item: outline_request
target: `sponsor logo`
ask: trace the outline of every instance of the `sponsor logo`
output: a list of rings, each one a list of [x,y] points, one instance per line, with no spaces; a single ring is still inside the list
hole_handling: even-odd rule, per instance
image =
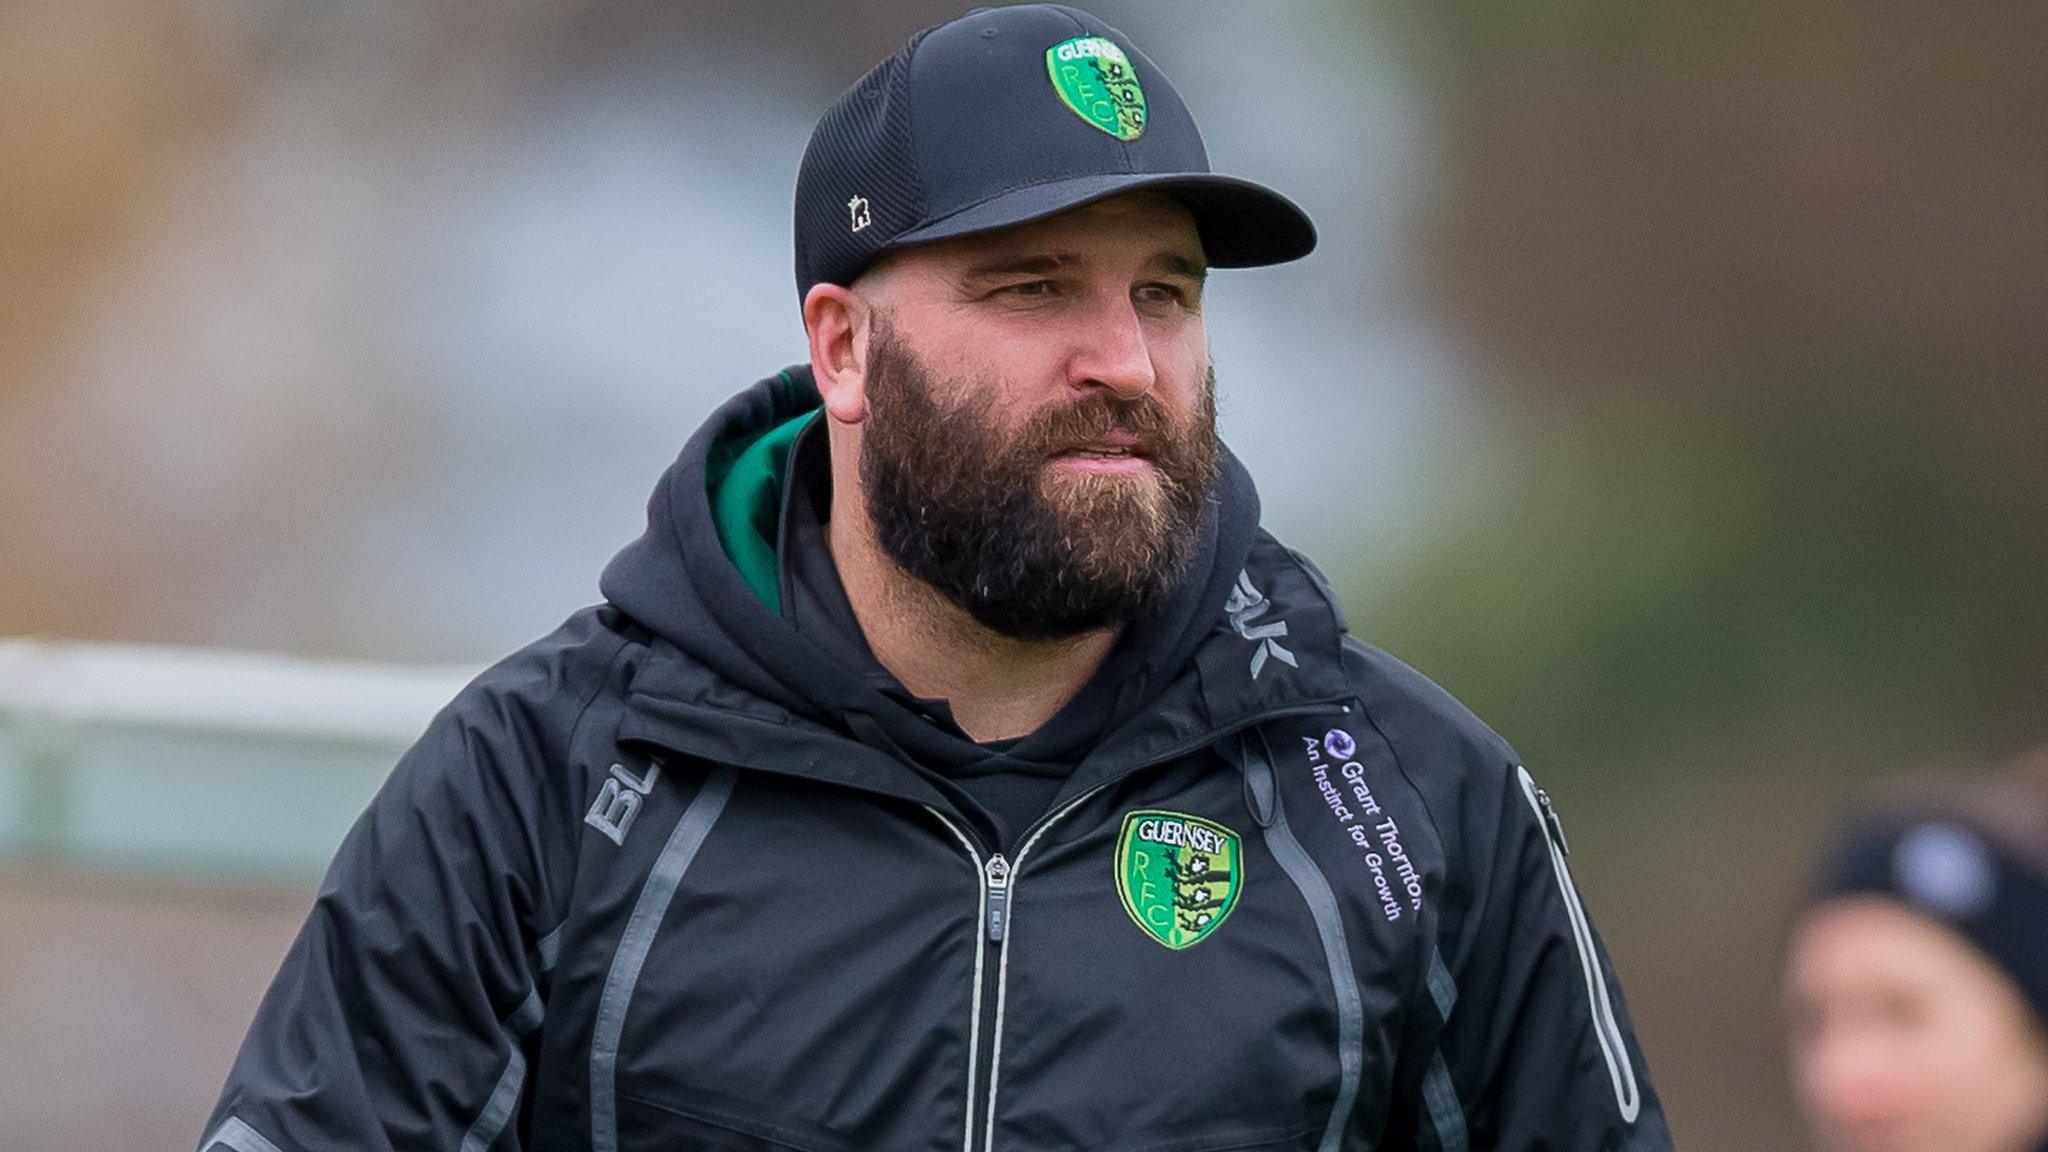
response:
[[[1310,735],[1302,735],[1302,752],[1312,778],[1328,810],[1361,855],[1384,919],[1390,923],[1422,910],[1425,892],[1422,873],[1408,853],[1400,823],[1384,807],[1370,785],[1366,766],[1355,758],[1356,741],[1347,731],[1332,729],[1319,741]]]
[[[1298,667],[1296,657],[1278,641],[1288,635],[1288,624],[1282,620],[1259,624],[1253,623],[1273,606],[1251,582],[1247,572],[1242,571],[1226,602],[1225,612],[1238,635],[1257,644],[1249,663],[1250,677],[1256,680],[1270,659],[1276,659],[1291,667]]]
[[[1332,759],[1341,761],[1350,759],[1356,753],[1356,742],[1350,734],[1340,729],[1332,729],[1323,737],[1323,746]]]
[[[1116,850],[1116,875],[1119,895],[1132,920],[1157,942],[1174,951],[1193,946],[1216,931],[1234,908],[1243,885],[1241,841],[1237,833],[1218,823],[1187,814],[1160,810],[1137,810],[1125,815]]]
[[[853,196],[848,203],[850,218],[850,232],[857,233],[872,224],[869,200],[860,196]]]
[[[1105,37],[1088,36],[1069,39],[1046,50],[1046,66],[1054,88],[1065,105],[1084,121],[1122,141],[1133,141],[1143,134],[1147,116],[1147,102],[1130,60],[1119,46]]]
[[[635,777],[621,765],[612,764],[605,783],[583,821],[596,829],[621,847],[640,810],[644,797],[650,793],[659,774],[659,766],[650,766],[644,777]]]

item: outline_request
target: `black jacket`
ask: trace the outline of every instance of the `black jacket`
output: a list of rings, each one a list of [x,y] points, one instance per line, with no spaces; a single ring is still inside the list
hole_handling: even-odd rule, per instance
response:
[[[1603,951],[1574,894],[1554,816],[1509,747],[1437,686],[1349,635],[1330,590],[1310,563],[1259,530],[1250,480],[1227,454],[1200,561],[1117,686],[1105,727],[1036,824],[995,845],[985,816],[932,765],[958,753],[957,738],[831,662],[780,618],[732,560],[736,530],[773,538],[773,501],[756,500],[740,525],[708,494],[755,442],[818,405],[807,374],[789,370],[735,397],[692,439],[651,498],[648,531],[605,570],[605,601],[483,674],[438,716],[347,837],[238,1057],[200,1147],[251,1152],[526,1149],[1252,1152],[1267,1149],[1669,1149],[1670,1140]]]

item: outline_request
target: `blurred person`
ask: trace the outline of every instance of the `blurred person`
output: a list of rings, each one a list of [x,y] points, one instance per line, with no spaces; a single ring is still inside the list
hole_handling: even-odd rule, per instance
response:
[[[1070,7],[987,8],[919,36],[855,84],[820,120],[796,181],[796,275],[811,359],[743,390],[692,438],[649,502],[649,528],[602,573],[603,603],[487,672],[434,721],[345,841],[231,1071],[201,1148],[257,1152],[446,1148],[729,1149],[1670,1149],[1670,1140],[1611,970],[1569,878],[1561,824],[1510,747],[1440,689],[1348,632],[1328,584],[1308,561],[1261,531],[1252,481],[1218,439],[1202,293],[1208,269],[1292,261],[1316,239],[1306,215],[1275,191],[1211,172],[1195,124],[1167,80],[1119,32]],[[1303,444],[1344,462],[1304,416]]]
[[[2028,772],[1986,780],[1942,780],[1910,788],[1852,827],[1828,862],[1812,903],[1795,926],[1785,975],[1796,1089],[1813,1129],[1827,1152],[2048,1152],[2048,750]]]

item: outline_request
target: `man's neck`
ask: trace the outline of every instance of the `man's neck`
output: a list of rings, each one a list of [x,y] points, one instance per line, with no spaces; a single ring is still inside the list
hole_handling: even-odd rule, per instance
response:
[[[875,658],[910,692],[920,697],[945,699],[959,727],[978,743],[1027,736],[1056,714],[1094,674],[1117,640],[1118,629],[1105,629],[1058,641],[1020,641],[989,630],[926,583],[908,574],[882,551],[859,500],[845,500],[846,485],[835,485],[828,542],[849,603]]]

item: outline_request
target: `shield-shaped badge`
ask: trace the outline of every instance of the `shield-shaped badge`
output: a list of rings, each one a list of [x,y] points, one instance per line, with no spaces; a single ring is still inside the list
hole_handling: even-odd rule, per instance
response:
[[[1138,810],[1126,814],[1117,843],[1116,872],[1119,895],[1132,920],[1156,941],[1175,951],[1189,947],[1213,933],[1229,915],[1243,886],[1241,840],[1235,832],[1215,822],[1188,814],[1159,810]]]
[[[1066,40],[1046,50],[1046,63],[1053,86],[1064,103],[1083,120],[1125,142],[1138,139],[1146,125],[1146,99],[1130,59],[1116,43],[1104,37],[1088,36]]]

